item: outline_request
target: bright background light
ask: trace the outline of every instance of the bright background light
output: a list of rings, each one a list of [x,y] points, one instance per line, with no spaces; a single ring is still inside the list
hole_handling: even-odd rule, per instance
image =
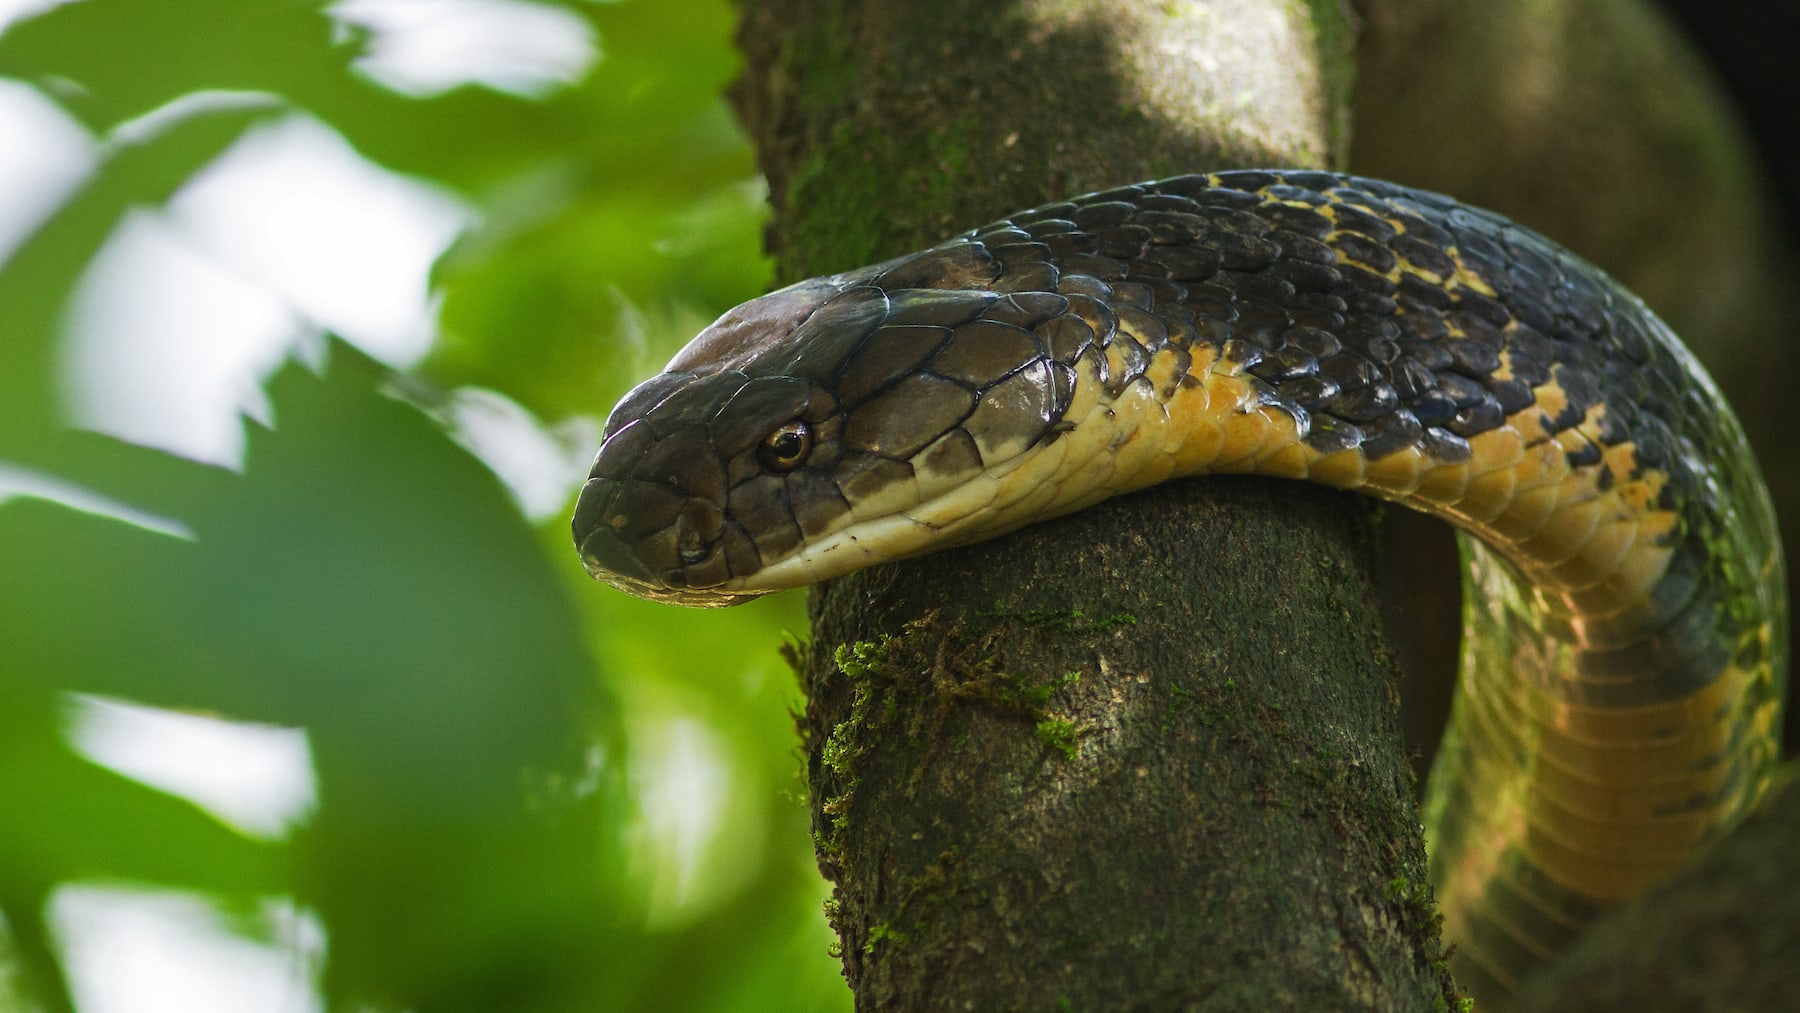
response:
[[[453,195],[368,162],[327,125],[300,112],[246,136],[161,208],[129,214],[91,264],[69,307],[63,367],[68,411],[76,424],[203,461],[242,467],[245,417],[267,416],[261,384],[282,362],[332,331],[396,369],[418,362],[436,336],[436,304],[428,284],[431,264],[477,217]],[[100,884],[73,884],[56,891],[49,909],[83,1013],[304,1013],[323,1008],[313,986],[329,947],[322,924],[287,900],[273,897],[252,917],[222,915],[204,896]],[[317,799],[305,733],[94,698],[73,700],[67,735],[79,753],[124,775],[190,799],[248,835],[279,840],[305,819]],[[580,78],[600,56],[587,24],[563,9],[506,0],[348,0],[330,9],[339,22],[373,34],[361,71],[399,91],[423,96],[470,83],[535,96]],[[707,905],[695,886],[697,865],[715,852],[734,788],[720,745],[706,723],[669,708],[644,714],[643,752],[634,759],[634,779],[648,800],[638,852],[654,885],[653,905],[670,923]],[[95,165],[100,143],[35,89],[0,79],[0,263],[75,189]],[[599,435],[598,419],[576,419],[548,429],[518,405],[492,391],[456,391],[441,409],[457,436],[501,476],[529,516],[540,519],[566,505]],[[193,537],[185,527],[0,461],[0,503],[19,494],[54,499],[179,537]],[[55,0],[0,0],[0,26],[56,4]],[[755,860],[761,841],[732,841],[737,862]]]

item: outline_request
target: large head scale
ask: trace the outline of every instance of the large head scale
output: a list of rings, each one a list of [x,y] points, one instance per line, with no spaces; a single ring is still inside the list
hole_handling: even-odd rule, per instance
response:
[[[873,560],[935,549],[919,531],[903,535],[897,552],[891,537],[910,509],[1053,434],[1067,403],[1074,374],[1048,357],[1033,327],[1066,311],[1068,301],[1049,293],[998,294],[985,288],[1000,268],[979,244],[965,241],[848,274],[804,282],[737,307],[705,330],[658,375],[633,390],[614,411],[575,512],[573,534],[589,573],[634,595],[692,605],[725,605],[849,572]],[[871,551],[869,539],[890,543]]]

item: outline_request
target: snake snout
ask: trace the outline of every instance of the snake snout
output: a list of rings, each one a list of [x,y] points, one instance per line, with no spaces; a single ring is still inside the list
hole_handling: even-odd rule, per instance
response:
[[[713,591],[733,577],[725,552],[724,466],[695,433],[682,428],[659,436],[640,420],[619,428],[604,444],[579,495],[572,523],[572,534],[585,568],[594,577],[637,596],[695,604],[722,604],[725,593]]]
[[[657,574],[636,549],[636,541],[624,533],[629,521],[625,515],[617,512],[621,483],[602,478],[591,478],[585,484],[578,499],[571,530],[585,568],[595,578],[612,582],[616,577],[651,586],[658,584]]]

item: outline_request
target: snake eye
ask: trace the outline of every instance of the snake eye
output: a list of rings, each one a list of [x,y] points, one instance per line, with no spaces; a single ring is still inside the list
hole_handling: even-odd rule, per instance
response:
[[[813,442],[812,434],[805,421],[795,420],[782,426],[765,438],[758,450],[759,461],[772,472],[782,473],[792,471],[802,463],[812,448]]]

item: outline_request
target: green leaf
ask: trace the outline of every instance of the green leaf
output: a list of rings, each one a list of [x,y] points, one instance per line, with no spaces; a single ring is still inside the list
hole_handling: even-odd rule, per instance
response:
[[[144,139],[117,144],[84,188],[0,266],[0,438],[0,453],[14,454],[26,435],[45,440],[58,422],[56,357],[59,326],[70,293],[90,262],[131,206],[160,203],[252,126],[270,117],[279,107],[272,102],[257,105],[195,112]],[[79,8],[104,4],[75,4]]]
[[[0,627],[9,631],[0,654],[33,694],[79,689],[305,727],[313,746],[322,803],[316,821],[297,838],[301,898],[324,916],[331,931],[333,992],[418,1005],[439,996],[489,994],[492,1008],[531,1008],[515,979],[525,962],[550,993],[592,972],[592,960],[562,963],[570,948],[595,949],[618,927],[615,848],[623,818],[616,783],[616,734],[575,614],[528,527],[493,477],[417,410],[379,393],[385,374],[345,345],[334,345],[325,377],[289,366],[270,384],[278,428],[252,433],[245,475],[202,484],[179,505],[197,537],[187,542],[35,501],[0,506]],[[141,848],[127,837],[94,836],[88,850]],[[100,793],[93,806],[120,807],[118,794]]]

